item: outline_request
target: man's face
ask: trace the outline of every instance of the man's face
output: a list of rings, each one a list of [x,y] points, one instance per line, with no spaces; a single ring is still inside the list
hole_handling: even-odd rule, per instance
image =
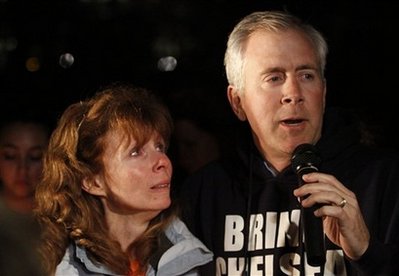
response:
[[[229,88],[229,100],[235,110],[240,110],[240,114],[236,113],[241,120],[248,120],[253,132],[255,143],[266,159],[273,164],[273,160],[284,159],[283,163],[287,163],[295,147],[302,143],[316,143],[321,136],[322,120],[325,104],[325,84],[319,66],[316,54],[310,41],[301,32],[289,30],[278,33],[262,31],[258,31],[252,34],[248,41],[245,54],[244,77],[244,91],[237,91],[233,88]]]

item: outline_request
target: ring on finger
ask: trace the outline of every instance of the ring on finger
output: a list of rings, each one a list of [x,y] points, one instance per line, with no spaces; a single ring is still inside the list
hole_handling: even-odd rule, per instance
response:
[[[345,198],[342,198],[342,200],[337,206],[342,208],[346,205],[347,201]]]

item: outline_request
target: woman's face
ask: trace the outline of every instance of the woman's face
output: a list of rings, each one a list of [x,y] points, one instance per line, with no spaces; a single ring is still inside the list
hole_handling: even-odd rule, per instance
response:
[[[48,136],[46,130],[42,126],[31,123],[21,123],[12,124],[3,128],[0,134],[0,177],[3,187],[3,195],[11,200],[30,198],[34,196],[34,190],[42,175],[42,157],[48,143]]]
[[[157,214],[171,205],[170,190],[172,171],[172,165],[170,160],[166,154],[166,145],[162,138],[155,133],[148,142],[141,147],[137,146],[136,140],[132,139],[128,143],[119,132],[111,132],[105,138],[105,151],[102,159],[104,166],[104,173],[100,174],[95,177],[96,189],[89,189],[101,197],[104,204],[105,209],[113,213],[124,214],[135,214],[143,212],[149,212],[151,216]]]

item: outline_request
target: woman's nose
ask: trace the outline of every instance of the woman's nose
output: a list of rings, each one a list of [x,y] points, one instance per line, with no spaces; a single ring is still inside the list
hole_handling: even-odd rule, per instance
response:
[[[164,153],[160,153],[162,152],[158,153],[155,165],[155,169],[158,170],[164,169],[167,168],[171,168],[172,166],[171,162],[168,156]]]

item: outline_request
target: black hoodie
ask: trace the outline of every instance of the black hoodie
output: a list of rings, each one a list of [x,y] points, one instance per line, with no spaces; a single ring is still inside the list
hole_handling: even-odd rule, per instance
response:
[[[313,267],[306,263],[300,228],[300,204],[292,192],[298,185],[298,178],[290,166],[275,176],[266,168],[264,161],[253,143],[248,125],[238,135],[237,150],[230,156],[209,164],[188,178],[183,185],[180,195],[182,201],[183,219],[194,234],[204,242],[206,246],[214,252],[215,258],[206,275],[374,275],[399,275],[398,241],[399,237],[399,165],[396,153],[367,147],[360,143],[361,134],[356,120],[340,109],[325,113],[322,137],[316,145],[323,160],[319,171],[333,175],[356,195],[371,236],[370,246],[360,260],[354,262],[345,257],[342,249],[334,245],[325,236],[326,252],[326,264],[321,267]]]

